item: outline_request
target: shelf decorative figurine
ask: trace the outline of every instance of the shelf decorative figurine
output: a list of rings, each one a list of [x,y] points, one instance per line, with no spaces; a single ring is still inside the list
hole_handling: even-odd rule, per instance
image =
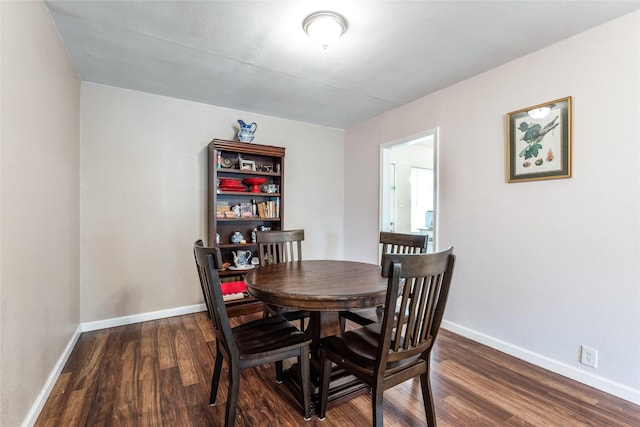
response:
[[[254,138],[254,134],[257,129],[257,124],[254,122],[250,124],[245,123],[242,119],[236,120],[240,126],[239,131],[237,135],[239,141],[244,142],[252,142]]]
[[[252,252],[248,250],[244,251],[234,251],[232,252],[233,256],[233,260],[236,267],[241,268],[246,267],[250,260],[252,256]]]
[[[240,244],[244,239],[245,241],[244,237],[241,232],[237,231],[236,231],[231,235],[230,241],[234,244]]]

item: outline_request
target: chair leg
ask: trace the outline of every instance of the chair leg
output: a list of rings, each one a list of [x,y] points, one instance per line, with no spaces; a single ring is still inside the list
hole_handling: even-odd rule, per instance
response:
[[[378,323],[382,324],[384,315],[384,306],[380,305],[376,307],[376,314],[378,321]]]
[[[344,332],[346,327],[346,318],[340,312],[339,316],[339,320],[340,332]]]
[[[213,406],[216,402],[219,383],[221,372],[223,358],[221,352],[217,349],[216,354],[215,363],[212,378],[210,397],[209,404]]]
[[[276,383],[281,384],[283,381],[283,361],[281,360],[275,362],[276,378]]]
[[[300,376],[302,384],[303,402],[303,407],[304,419],[308,421],[311,417],[310,402],[310,396],[311,392],[310,388],[310,373],[309,350],[308,346],[301,349],[301,354],[299,360],[300,372]]]
[[[239,370],[232,366],[232,362],[229,360],[229,384],[226,408],[225,417],[225,427],[234,427],[235,423],[237,402],[238,400],[239,385],[240,379],[240,374]]]
[[[321,347],[320,352],[320,371],[319,375],[320,381],[319,394],[320,392],[318,415],[318,419],[324,419],[325,417],[327,405],[329,384],[331,375],[331,368],[332,362],[326,356],[325,349]]]
[[[421,375],[420,378],[423,397],[425,411],[427,424],[428,427],[436,427],[437,425],[433,396],[431,388],[430,381],[429,369],[427,369],[427,372]]]
[[[383,427],[383,397],[384,389],[382,385],[374,385],[371,392],[372,394],[372,425],[375,427]]]

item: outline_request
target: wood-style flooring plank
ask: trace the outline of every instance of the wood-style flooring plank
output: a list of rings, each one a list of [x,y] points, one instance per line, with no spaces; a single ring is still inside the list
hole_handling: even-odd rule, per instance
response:
[[[172,342],[173,338],[172,333],[173,330],[172,325],[172,319],[160,319],[158,324],[157,337],[156,339],[158,352],[159,364],[161,370],[172,368],[176,366],[176,362],[172,347]]]
[[[215,353],[215,338],[206,312],[85,333],[81,335],[37,421],[35,426],[223,426],[228,380],[227,364],[223,365],[217,404],[209,407],[208,403]],[[509,426],[532,427],[640,427],[640,407],[537,367],[444,330],[439,335],[433,354],[431,379],[439,427],[482,427]],[[367,426],[371,424],[371,403],[369,395],[362,395],[329,408],[325,420],[304,420],[297,402],[284,384],[276,384],[273,364],[242,371],[236,422],[237,427],[279,426],[288,427],[318,427]],[[426,423],[419,379],[408,381],[385,392],[384,419],[386,427],[424,427]],[[234,324],[256,318],[260,313],[232,318]]]
[[[64,410],[60,418],[59,424],[55,425],[80,425],[83,419],[82,410],[83,402],[85,402],[86,389],[72,390],[68,395],[67,401],[65,405]]]
[[[54,427],[62,417],[63,411],[66,409],[69,386],[72,374],[71,372],[62,372],[56,382],[47,401],[48,409],[50,412],[49,416],[43,417],[42,427]],[[44,409],[41,413],[41,418],[44,413]]]

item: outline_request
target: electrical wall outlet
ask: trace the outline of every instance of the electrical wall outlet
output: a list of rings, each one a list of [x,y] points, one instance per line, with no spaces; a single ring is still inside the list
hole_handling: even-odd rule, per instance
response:
[[[581,348],[580,363],[593,368],[597,368],[598,350],[582,345]]]

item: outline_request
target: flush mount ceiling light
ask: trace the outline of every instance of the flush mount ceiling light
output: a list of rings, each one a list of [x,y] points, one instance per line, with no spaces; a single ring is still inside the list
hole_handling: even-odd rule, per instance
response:
[[[346,32],[348,25],[346,20],[343,16],[331,11],[321,11],[312,14],[306,17],[303,22],[303,28],[309,37],[322,45],[325,50],[328,46],[328,45],[336,41]]]

